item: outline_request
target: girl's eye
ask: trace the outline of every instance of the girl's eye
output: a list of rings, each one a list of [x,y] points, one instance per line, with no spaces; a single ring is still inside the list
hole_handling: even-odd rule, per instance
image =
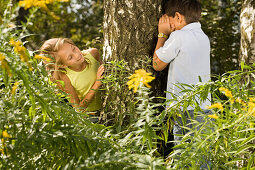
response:
[[[69,55],[68,60],[71,60],[72,58],[72,56],[70,56]]]

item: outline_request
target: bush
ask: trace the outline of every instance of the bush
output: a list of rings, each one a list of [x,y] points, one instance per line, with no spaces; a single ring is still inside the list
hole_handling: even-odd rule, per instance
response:
[[[35,56],[35,52],[27,50],[25,46],[27,42],[21,42],[25,37],[30,36],[26,32],[27,23],[21,26],[13,24],[19,7],[9,2],[1,19],[0,32],[0,100],[0,167],[4,169],[116,169],[197,169],[208,166],[214,169],[248,169],[255,166],[254,153],[254,134],[255,106],[254,83],[254,66],[246,66],[242,63],[242,70],[232,71],[220,77],[215,81],[194,85],[178,84],[185,94],[179,98],[173,95],[173,99],[166,102],[175,102],[174,106],[162,112],[156,109],[163,104],[153,102],[155,97],[151,97],[149,82],[154,78],[143,69],[136,70],[135,75],[127,66],[126,61],[109,61],[106,65],[108,70],[103,81],[104,106],[101,112],[101,121],[104,125],[90,122],[86,113],[77,112],[65,100],[65,93],[57,89],[55,84],[49,83],[49,77],[41,63]],[[199,97],[201,101],[206,100],[209,94],[212,95],[212,105],[207,107],[213,111],[210,116],[199,114],[204,120],[201,124],[195,120],[191,120],[194,128],[182,127],[189,130],[165,161],[158,152],[159,141],[172,142],[168,140],[169,131],[173,125],[173,117],[177,117],[190,105],[195,106],[195,112],[201,112],[200,103],[195,99]],[[31,8],[30,17],[36,12],[37,8]]]

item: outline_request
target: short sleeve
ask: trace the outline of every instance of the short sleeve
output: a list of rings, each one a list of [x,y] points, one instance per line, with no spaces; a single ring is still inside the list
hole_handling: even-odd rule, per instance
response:
[[[179,41],[181,40],[179,35],[177,31],[170,33],[170,36],[165,43],[163,47],[159,48],[156,52],[156,54],[160,60],[166,63],[170,63],[171,61],[177,57],[180,51],[181,42]]]
[[[83,56],[91,61],[96,62],[94,63],[99,63],[99,61],[95,59],[93,55],[89,52],[87,50],[83,50],[82,52]]]

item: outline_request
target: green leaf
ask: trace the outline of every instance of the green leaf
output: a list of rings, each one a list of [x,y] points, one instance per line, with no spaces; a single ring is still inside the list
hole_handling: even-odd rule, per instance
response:
[[[255,148],[255,145],[254,144],[251,144],[244,146],[240,148],[237,150],[237,154],[247,152],[245,151],[251,148]]]
[[[250,142],[253,140],[255,140],[255,135],[254,134],[252,135],[248,138],[243,141],[240,145],[241,146]]]

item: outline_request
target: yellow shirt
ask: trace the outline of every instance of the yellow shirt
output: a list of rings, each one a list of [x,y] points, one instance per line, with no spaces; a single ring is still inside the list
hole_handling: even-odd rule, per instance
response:
[[[76,91],[80,100],[84,100],[83,99],[89,91],[95,82],[97,78],[97,71],[100,65],[100,64],[90,53],[86,52],[83,51],[83,55],[88,61],[89,59],[89,64],[83,71],[79,72],[74,71],[68,68],[66,68],[66,74],[70,80],[72,85]],[[100,109],[101,107],[101,101],[98,93],[97,91],[93,99],[86,109],[86,111],[95,111]]]

